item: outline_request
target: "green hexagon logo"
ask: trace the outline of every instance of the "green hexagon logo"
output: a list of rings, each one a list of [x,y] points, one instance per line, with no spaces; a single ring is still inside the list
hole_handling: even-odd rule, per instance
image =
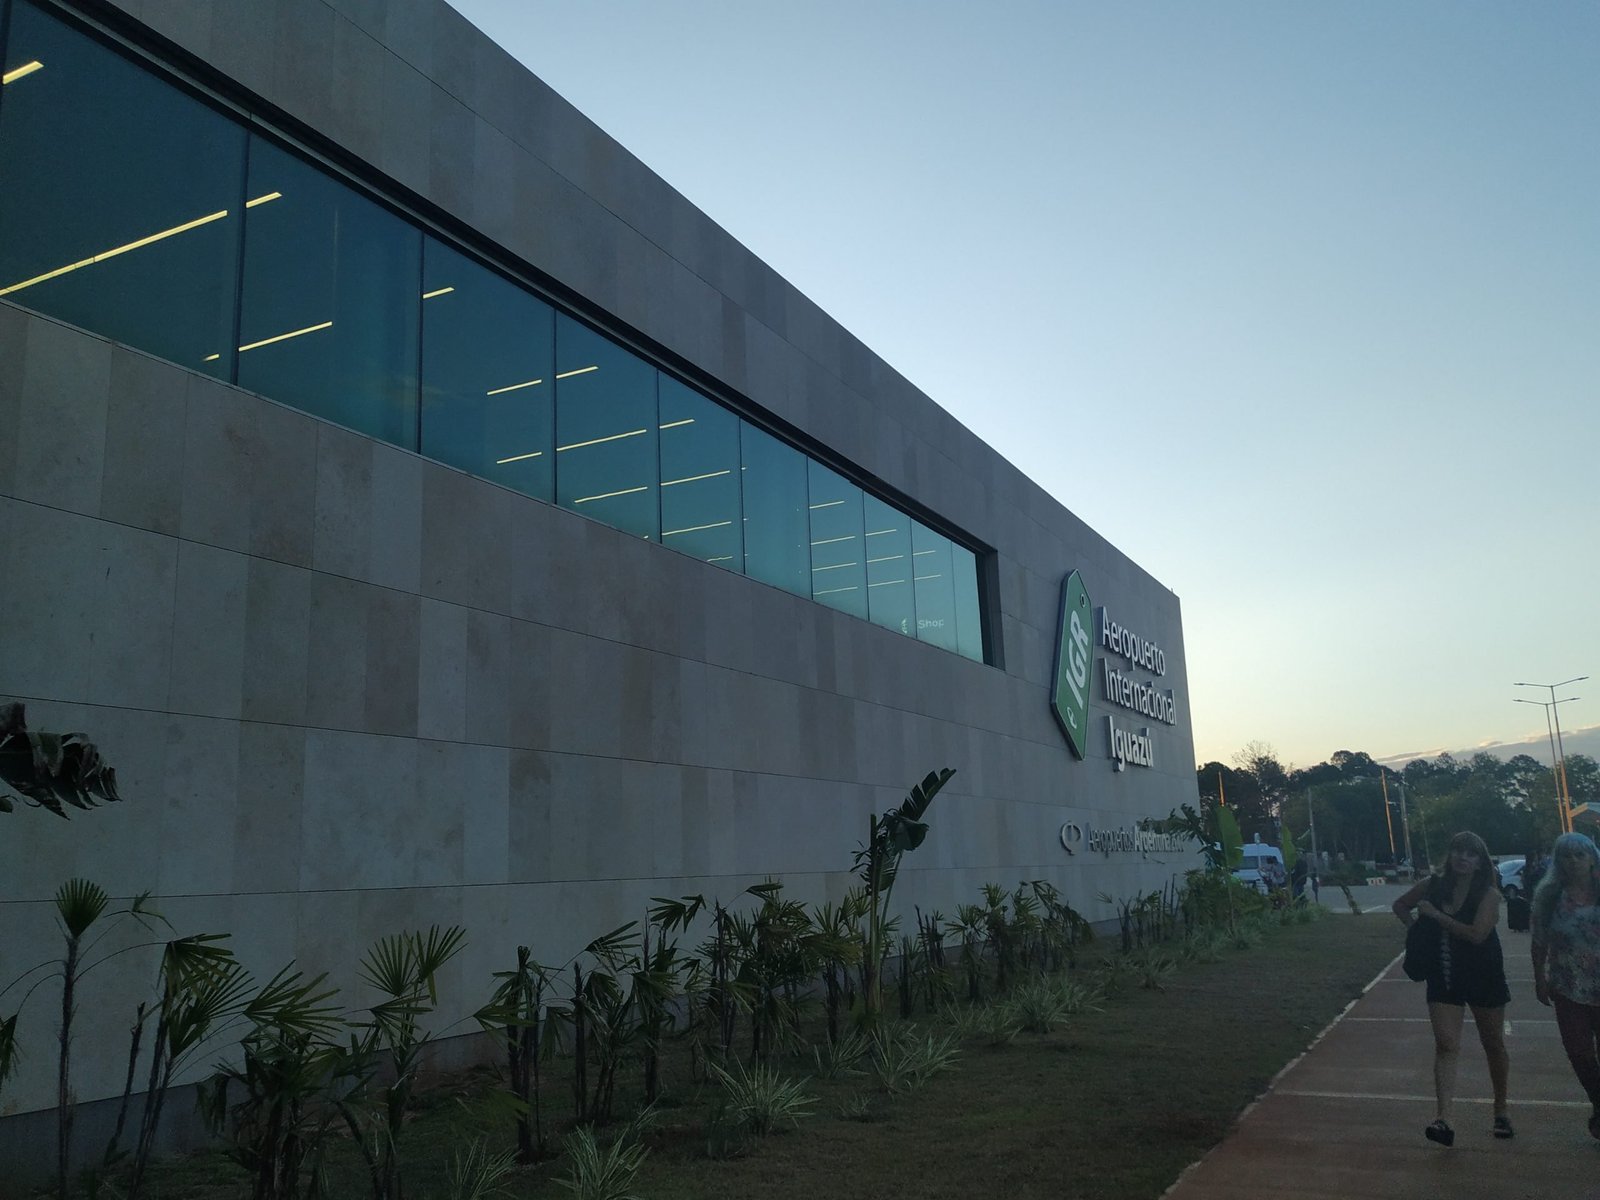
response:
[[[1092,611],[1090,598],[1078,572],[1074,570],[1063,580],[1051,707],[1074,755],[1083,760],[1086,752],[1092,654]]]

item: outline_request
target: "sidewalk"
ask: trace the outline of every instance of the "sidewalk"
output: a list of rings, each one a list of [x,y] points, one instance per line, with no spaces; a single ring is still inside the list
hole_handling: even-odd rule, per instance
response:
[[[1466,1018],[1454,1115],[1455,1144],[1449,1150],[1424,1140],[1423,1129],[1433,1119],[1432,1042],[1422,985],[1405,979],[1398,956],[1307,1053],[1282,1073],[1224,1141],[1176,1182],[1164,1200],[1567,1200],[1600,1200],[1600,1144],[1585,1129],[1590,1109],[1561,1049],[1553,1014],[1534,999],[1528,933],[1508,933],[1499,928],[1513,1000],[1507,1010],[1507,1041],[1511,1062],[1509,1114],[1517,1132],[1513,1141],[1496,1141],[1490,1134],[1492,1108],[1487,1066],[1469,1012]],[[1380,912],[1352,919],[1393,920]]]

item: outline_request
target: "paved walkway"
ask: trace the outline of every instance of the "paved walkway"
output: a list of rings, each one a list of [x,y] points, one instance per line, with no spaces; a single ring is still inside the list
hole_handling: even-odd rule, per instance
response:
[[[1500,928],[1512,994],[1507,1035],[1511,1064],[1509,1113],[1517,1131],[1512,1141],[1491,1138],[1491,1091],[1485,1059],[1467,1014],[1453,1123],[1457,1139],[1450,1150],[1426,1141],[1421,1132],[1433,1118],[1432,1043],[1422,986],[1405,978],[1398,957],[1305,1055],[1280,1074],[1263,1098],[1247,1110],[1226,1140],[1186,1172],[1169,1191],[1165,1200],[1550,1200],[1600,1200],[1600,1144],[1585,1129],[1590,1109],[1561,1050],[1553,1013],[1534,1000],[1528,934],[1511,932]],[[1362,920],[1393,920],[1376,912]]]

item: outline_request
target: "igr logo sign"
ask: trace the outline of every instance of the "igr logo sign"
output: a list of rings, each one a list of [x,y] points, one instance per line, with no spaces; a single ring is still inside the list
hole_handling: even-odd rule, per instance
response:
[[[1074,755],[1081,760],[1086,754],[1089,688],[1092,659],[1091,639],[1092,613],[1090,598],[1078,572],[1073,570],[1063,581],[1051,707]]]

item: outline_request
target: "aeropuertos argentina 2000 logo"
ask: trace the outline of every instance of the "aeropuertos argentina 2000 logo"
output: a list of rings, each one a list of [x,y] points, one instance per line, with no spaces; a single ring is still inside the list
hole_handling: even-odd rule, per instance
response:
[[[1065,579],[1062,590],[1051,707],[1074,755],[1081,760],[1085,757],[1087,745],[1087,726],[1092,664],[1092,609],[1089,596],[1078,572],[1074,570]]]

